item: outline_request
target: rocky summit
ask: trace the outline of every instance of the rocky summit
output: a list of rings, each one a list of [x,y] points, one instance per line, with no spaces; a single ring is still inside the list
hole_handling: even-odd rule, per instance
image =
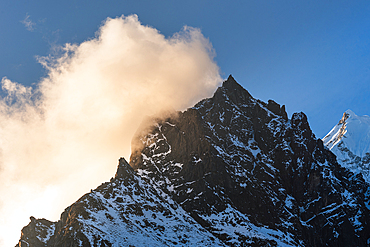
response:
[[[129,164],[121,157],[116,175],[113,179],[83,196],[63,212],[58,222],[31,218],[30,224],[23,228],[21,238],[17,246],[200,246],[367,246],[370,242],[370,214],[365,193],[369,187],[360,174],[355,174],[338,164],[335,155],[311,132],[305,113],[296,113],[289,119],[284,107],[271,100],[266,103],[255,99],[230,76],[217,90],[212,98],[205,99],[186,111],[169,114],[165,116],[148,118],[139,129],[132,141],[132,152]]]

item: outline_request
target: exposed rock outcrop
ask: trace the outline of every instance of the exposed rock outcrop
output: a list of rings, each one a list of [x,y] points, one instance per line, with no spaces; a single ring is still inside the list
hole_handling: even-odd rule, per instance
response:
[[[132,141],[133,150],[129,165],[124,159],[120,159],[115,177],[84,196],[65,210],[57,223],[33,219],[22,231],[22,236],[18,246],[38,247],[43,246],[276,246],[366,246],[370,240],[370,213],[365,204],[367,200],[364,195],[369,186],[361,177],[340,166],[335,157],[312,132],[305,113],[295,113],[289,120],[284,107],[271,100],[267,103],[255,99],[230,76],[216,92],[212,98],[202,100],[192,108],[163,118],[154,118],[147,120]]]

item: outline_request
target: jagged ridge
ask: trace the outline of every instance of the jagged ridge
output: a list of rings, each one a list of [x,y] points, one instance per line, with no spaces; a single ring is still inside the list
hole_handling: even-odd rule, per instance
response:
[[[255,99],[230,76],[216,92],[212,98],[201,101],[197,105],[175,117],[155,121],[149,132],[139,132],[132,145],[138,147],[132,154],[130,163],[139,174],[169,194],[203,226],[226,243],[233,246],[249,244],[266,245],[316,246],[344,244],[362,246],[366,244],[369,214],[364,202],[364,196],[367,186],[364,181],[338,166],[334,155],[324,147],[321,140],[316,139],[309,127],[306,116],[302,113],[293,114],[292,119],[288,120],[285,108],[270,100],[267,104]],[[227,221],[224,215],[233,215]]]
[[[164,245],[223,246],[366,246],[369,238],[369,211],[366,207],[364,194],[368,187],[362,178],[339,166],[335,157],[311,131],[306,116],[302,113],[295,113],[289,121],[284,107],[270,100],[267,104],[255,99],[230,76],[216,92],[212,98],[206,99],[186,111],[173,114],[165,118],[153,118],[148,120],[137,133],[133,140],[130,168],[125,160],[121,160],[115,178],[87,194],[65,210],[60,221],[54,223],[43,220],[32,219],[30,224],[23,229],[19,246],[79,246],[159,246]],[[52,235],[43,233],[54,231]]]
[[[105,183],[82,197],[64,211],[59,221],[55,223],[47,222],[46,225],[53,225],[53,234],[50,234],[51,227],[45,230],[49,233],[47,238],[41,239],[42,233],[39,229],[41,224],[45,225],[45,220],[31,219],[31,223],[22,230],[21,240],[17,246],[21,247],[26,246],[30,247],[53,246],[146,246],[224,246],[221,242],[206,231],[198,224],[175,202],[166,196],[160,189],[150,186],[137,176],[125,160],[121,157],[116,175],[110,182]]]

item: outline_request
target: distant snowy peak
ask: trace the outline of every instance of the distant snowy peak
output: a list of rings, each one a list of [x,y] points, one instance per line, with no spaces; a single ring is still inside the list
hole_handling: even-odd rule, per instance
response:
[[[337,156],[337,160],[340,165],[349,169],[356,174],[362,174],[363,178],[370,184],[370,117],[366,115],[364,116],[358,116],[350,110],[346,110],[343,114],[342,118],[339,122],[323,139],[324,144]]]
[[[323,139],[324,144],[331,150],[341,142],[342,142],[345,147],[355,155],[359,157],[363,157],[366,156],[366,153],[370,153],[370,117],[366,115],[362,116],[357,116],[352,110],[348,110],[343,113],[342,119],[339,122]]]
[[[342,140],[344,135],[347,132],[346,127],[347,123],[346,121],[349,117],[351,115],[347,112],[351,110],[346,110],[348,111],[344,112],[342,118],[337,125],[334,126],[334,127],[323,139],[324,144],[330,149],[331,149],[336,145]]]

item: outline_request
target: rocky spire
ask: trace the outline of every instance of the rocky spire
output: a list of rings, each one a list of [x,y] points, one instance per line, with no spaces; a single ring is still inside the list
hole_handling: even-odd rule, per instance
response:
[[[119,160],[119,162],[116,174],[115,173],[115,178],[123,178],[131,176],[134,174],[134,170],[133,169],[125,159],[126,158],[122,157]]]

